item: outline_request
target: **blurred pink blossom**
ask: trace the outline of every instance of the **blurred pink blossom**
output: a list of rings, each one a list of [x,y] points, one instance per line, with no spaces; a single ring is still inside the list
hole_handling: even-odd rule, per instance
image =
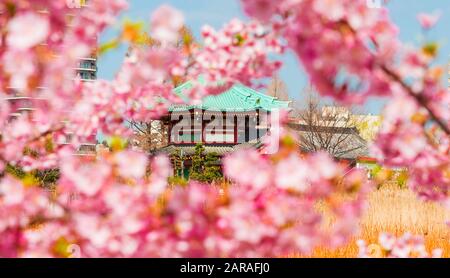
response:
[[[434,12],[433,14],[419,13],[417,16],[419,22],[423,29],[430,29],[434,27],[439,20],[441,16],[441,13],[439,12]]]
[[[165,44],[171,44],[175,43],[178,38],[179,32],[183,26],[184,22],[184,18],[183,14],[179,11],[167,5],[163,5],[156,9],[153,13],[151,17],[150,23],[151,33],[154,38],[161,42]]]
[[[8,45],[19,50],[26,50],[40,43],[44,42],[49,34],[50,30],[50,25],[48,20],[46,16],[39,14],[30,11],[30,12],[23,13],[16,16],[10,21],[7,27],[8,32],[7,41]]]

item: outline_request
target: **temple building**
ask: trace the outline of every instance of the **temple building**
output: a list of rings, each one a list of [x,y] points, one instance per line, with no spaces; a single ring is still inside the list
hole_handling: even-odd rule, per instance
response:
[[[170,105],[167,115],[162,118],[160,123],[165,135],[163,146],[151,150],[151,154],[164,153],[174,157],[172,162],[176,164],[182,161],[182,171],[177,173],[189,178],[189,170],[192,165],[192,157],[195,153],[197,144],[201,144],[205,155],[214,154],[219,157],[242,148],[249,147],[258,148],[262,146],[261,139],[270,130],[270,119],[274,111],[280,109],[291,110],[291,102],[261,93],[241,84],[236,84],[229,89],[217,95],[205,97],[201,103],[195,105],[187,104]],[[315,125],[309,126],[292,118],[288,125],[291,130],[298,133],[300,139],[299,146],[300,151],[306,153],[322,150],[326,151],[337,160],[341,161],[350,167],[357,167],[363,163],[373,164],[373,160],[368,155],[367,141],[361,137],[356,127],[350,126],[332,126],[322,123]],[[192,87],[192,82],[186,82],[175,89],[174,93],[188,103],[185,92]],[[329,148],[323,146],[322,141],[328,142]]]

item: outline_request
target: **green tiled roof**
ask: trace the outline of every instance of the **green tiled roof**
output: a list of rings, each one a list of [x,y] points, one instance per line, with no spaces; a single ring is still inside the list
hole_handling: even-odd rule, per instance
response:
[[[259,109],[270,111],[274,109],[289,109],[290,102],[278,100],[276,97],[272,97],[256,91],[250,88],[240,84],[236,84],[226,91],[220,94],[213,96],[208,96],[204,98],[201,104],[195,105],[172,105],[168,110],[172,112],[184,111],[194,109],[201,109],[211,111],[225,111],[238,112],[253,111]],[[174,89],[174,92],[182,98],[186,103],[190,100],[182,93],[193,86],[191,82],[187,82]]]

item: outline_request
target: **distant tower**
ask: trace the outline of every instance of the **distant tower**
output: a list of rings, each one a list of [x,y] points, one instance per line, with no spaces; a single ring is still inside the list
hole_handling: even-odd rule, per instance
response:
[[[15,110],[11,114],[11,118],[17,117],[24,113],[28,113],[34,111],[33,103],[42,99],[23,95],[18,88],[8,87],[8,96],[5,98],[11,103]],[[84,82],[94,82],[97,78],[97,63],[96,50],[94,49],[89,57],[81,57],[78,63],[74,67],[77,77],[81,79]],[[88,142],[83,142],[77,153],[79,154],[83,154],[95,152],[96,142],[96,135],[94,134],[89,138]],[[70,8],[83,8],[88,6],[89,0],[73,0],[72,2],[67,1],[75,6]],[[38,87],[37,90],[45,90],[45,87]],[[70,142],[70,135],[68,135],[66,142]],[[45,11],[41,12],[45,14]],[[61,143],[64,144],[68,143]]]
[[[78,77],[83,81],[89,82],[97,79],[97,59],[95,55],[91,55],[93,56],[80,58],[80,62],[79,63],[75,69]]]
[[[85,57],[81,58],[78,67],[75,68],[78,77],[83,81],[92,81],[97,79],[97,57],[95,51],[93,51],[91,56],[89,57]],[[82,8],[88,6],[89,2],[89,0],[77,0],[79,5],[79,8]]]

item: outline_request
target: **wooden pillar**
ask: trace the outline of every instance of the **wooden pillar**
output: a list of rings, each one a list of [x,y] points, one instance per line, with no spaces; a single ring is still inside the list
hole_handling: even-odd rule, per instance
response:
[[[256,135],[258,141],[260,137],[260,131],[259,127],[260,123],[260,112],[258,108],[256,111],[256,130],[257,134]]]
[[[194,129],[195,125],[194,123],[195,119],[194,110],[190,111],[190,140],[189,138],[190,143],[196,143],[194,142],[195,140],[195,134]]]
[[[226,136],[227,138],[226,127],[226,116],[225,112],[222,112],[222,134],[223,138],[222,140],[222,144],[226,144],[227,143]]]
[[[245,115],[244,118],[244,127],[245,133],[244,138],[244,142],[248,142],[250,139],[250,120],[251,120],[249,115]]]
[[[237,124],[238,124],[237,118],[237,114],[236,113],[233,117],[234,127],[234,144],[237,144],[238,142]]]
[[[168,141],[167,139],[168,144],[171,144],[172,142],[171,134],[172,130],[171,112],[169,113],[168,124]]]
[[[205,127],[204,116],[205,110],[202,110],[201,115],[202,115],[201,130],[201,138],[202,144],[203,144],[207,143],[205,141]]]

